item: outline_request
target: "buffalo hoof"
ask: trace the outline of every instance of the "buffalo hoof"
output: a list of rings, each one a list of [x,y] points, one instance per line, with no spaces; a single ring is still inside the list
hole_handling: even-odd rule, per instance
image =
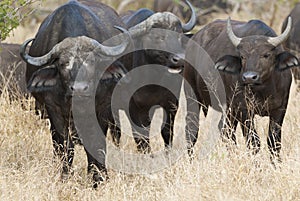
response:
[[[94,189],[98,187],[99,185],[103,183],[109,179],[106,168],[105,167],[101,167],[101,170],[98,170],[100,169],[95,166],[97,165],[92,164],[88,166],[88,174],[92,176],[93,187]]]
[[[64,182],[68,180],[70,176],[68,173],[62,173],[61,176],[61,181]]]
[[[137,145],[137,150],[139,153],[146,154],[150,154],[151,150],[150,143],[148,138],[134,137],[134,139]]]
[[[81,145],[82,146],[83,145],[82,140],[79,136],[76,130],[74,130],[76,129],[72,130],[70,136],[71,134],[72,142],[76,145]]]
[[[79,138],[72,136],[72,140],[75,145],[78,145],[83,146],[82,140]]]
[[[172,146],[168,145],[165,145],[165,154],[168,155],[169,155],[172,149]]]
[[[105,172],[101,172],[93,173],[93,189],[97,189],[99,185],[103,184],[104,182],[109,180],[109,178],[106,171]]]
[[[280,156],[278,155],[280,154],[275,153],[277,154],[272,154],[270,157],[271,164],[272,164],[275,169],[278,169],[276,168],[280,167],[280,165],[282,162],[282,160]]]
[[[114,145],[118,148],[120,148],[120,138],[118,135],[117,137],[113,136],[112,139]]]
[[[260,149],[261,145],[259,136],[255,133],[254,134],[250,134],[247,139],[246,143],[246,147],[247,146],[250,151],[251,149],[252,154],[255,155],[260,151]]]
[[[151,152],[151,148],[149,144],[147,143],[140,143],[137,145],[137,149],[139,153],[146,154],[150,154]]]
[[[194,148],[190,147],[187,148],[190,164],[191,162],[192,164],[193,159],[194,161],[195,156],[194,152]]]
[[[74,171],[72,169],[67,171],[62,171],[61,176],[61,178],[60,178],[62,182],[63,182],[67,181],[70,177],[74,175]]]

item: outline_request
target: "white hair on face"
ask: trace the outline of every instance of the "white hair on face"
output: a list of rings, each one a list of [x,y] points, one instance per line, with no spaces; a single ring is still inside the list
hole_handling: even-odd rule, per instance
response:
[[[84,60],[83,65],[84,67],[88,67],[90,65],[85,61]]]
[[[74,61],[75,59],[73,55],[72,57],[70,57],[69,61],[69,65],[65,67],[67,68],[65,69],[71,70],[73,67]]]

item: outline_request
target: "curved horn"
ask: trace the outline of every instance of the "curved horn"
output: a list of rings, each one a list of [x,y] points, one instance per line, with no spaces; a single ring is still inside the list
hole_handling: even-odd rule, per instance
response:
[[[26,49],[28,44],[36,39],[34,38],[26,40],[20,47],[20,51],[19,49],[20,53],[20,55],[22,59],[23,59],[26,63],[28,59],[28,55],[26,53]]]
[[[187,32],[193,29],[196,24],[196,13],[194,8],[191,3],[187,0],[185,1],[188,5],[192,12],[191,17],[188,23],[186,24],[182,24],[177,16],[176,17],[173,13],[167,12],[160,13],[160,12],[155,13],[143,21],[136,25],[130,28],[129,29],[130,34],[133,38],[138,37],[143,35],[147,32],[155,25],[157,26],[155,27],[163,28],[172,29],[173,26],[178,24],[180,22],[183,32]]]
[[[61,42],[55,45],[51,50],[51,51],[44,55],[39,57],[33,57],[26,53],[26,47],[33,39],[26,40],[21,46],[20,49],[20,54],[24,61],[29,64],[37,66],[42,66],[48,64],[52,59],[52,58],[60,52],[62,48],[67,48],[71,47],[74,42],[75,44],[77,40],[73,40],[72,38],[66,38]],[[105,46],[101,44],[95,40],[92,39],[92,44],[96,47],[94,48],[99,48],[101,54],[108,56],[116,56],[122,54],[126,49],[129,43],[129,40],[127,40],[121,44],[113,47]],[[128,38],[130,38],[129,34],[127,30],[123,28],[115,26],[115,27],[128,35]],[[70,43],[69,45],[67,44]]]
[[[113,27],[121,31],[127,35],[127,39],[123,42],[120,44],[116,46],[110,47],[112,46],[105,46],[99,43],[98,42],[94,43],[95,47],[99,50],[101,54],[108,56],[117,56],[123,53],[126,49],[128,45],[130,40],[130,36],[129,32],[125,29],[121,27],[117,26],[115,26]]]
[[[182,24],[182,28],[184,33],[187,32],[191,31],[194,27],[196,25],[196,21],[197,15],[196,17],[196,12],[192,4],[187,0],[185,0],[185,1],[188,5],[192,12],[190,20],[185,24]]]
[[[49,63],[51,60],[53,54],[58,52],[59,48],[58,45],[54,46],[50,52],[43,56],[37,57],[30,56],[30,55],[26,53],[26,48],[29,43],[36,39],[27,39],[20,47],[20,55],[21,57],[26,63],[37,66],[42,66]]]
[[[286,40],[289,36],[291,29],[292,23],[292,19],[289,15],[288,20],[288,22],[286,28],[282,34],[276,37],[270,37],[268,38],[268,42],[275,47],[276,47]]]
[[[227,21],[227,34],[230,40],[235,47],[237,47],[240,43],[242,39],[242,38],[237,37],[234,33],[232,29],[231,22],[231,18],[229,17]]]

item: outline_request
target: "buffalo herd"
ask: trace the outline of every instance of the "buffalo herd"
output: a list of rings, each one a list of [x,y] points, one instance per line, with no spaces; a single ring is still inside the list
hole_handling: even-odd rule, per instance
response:
[[[21,45],[1,44],[1,93],[5,88],[9,93],[13,89],[25,95],[31,94],[35,99],[38,107],[50,121],[50,128],[55,155],[62,161],[61,175],[63,179],[69,175],[73,161],[75,138],[82,143],[87,154],[88,166],[87,170],[92,176],[95,186],[108,178],[105,161],[106,149],[106,134],[109,130],[116,148],[120,145],[121,131],[118,110],[124,110],[131,122],[133,136],[136,143],[138,152],[145,154],[151,153],[149,129],[153,113],[152,109],[158,106],[164,108],[164,123],[160,129],[166,151],[172,148],[174,122],[179,103],[180,90],[183,84],[187,106],[185,134],[188,154],[192,157],[199,130],[199,112],[201,108],[206,116],[209,108],[222,112],[222,118],[218,123],[219,133],[223,142],[236,144],[235,131],[239,122],[248,148],[254,155],[260,150],[260,139],[253,121],[255,115],[270,117],[267,143],[270,153],[271,163],[280,162],[281,136],[281,129],[288,103],[293,71],[295,80],[300,83],[298,38],[300,3],[295,8],[283,23],[281,35],[276,35],[273,29],[260,20],[252,20],[245,22],[228,19],[212,21],[196,32],[191,32],[197,23],[196,10],[188,0],[184,1],[190,10],[187,22],[182,22],[179,17],[169,12],[157,12],[144,8],[120,15],[110,7],[95,0],[72,0],[53,11],[42,23],[34,39],[29,39]],[[225,99],[220,98],[219,92],[212,93],[213,80],[222,85]],[[104,136],[98,138],[90,119],[93,115]],[[114,94],[117,97],[117,108],[112,107]],[[153,78],[167,84],[150,83]],[[217,73],[218,77],[212,77],[210,72]],[[191,91],[195,98],[188,98]],[[77,123],[79,118],[84,128]],[[133,92],[132,86],[138,86]],[[140,82],[148,84],[139,86]],[[117,88],[122,88],[115,94]],[[131,74],[138,71],[138,75]]]

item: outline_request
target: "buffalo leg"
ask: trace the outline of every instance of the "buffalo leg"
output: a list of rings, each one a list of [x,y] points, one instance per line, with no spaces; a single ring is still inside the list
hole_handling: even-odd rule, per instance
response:
[[[81,138],[79,136],[74,123],[73,118],[70,120],[69,127],[70,135],[72,140],[75,145],[83,145],[82,142]]]
[[[112,138],[112,140],[116,147],[119,147],[120,146],[121,130],[118,125],[119,125],[121,124],[115,125],[117,124],[111,124],[110,127],[110,131]]]
[[[138,152],[146,154],[150,153],[151,151],[149,136],[149,132],[148,128],[151,123],[151,120],[148,115],[149,107],[142,109],[138,107],[133,102],[130,106],[129,112],[132,124],[132,127],[133,137],[137,145],[137,148]]]
[[[138,121],[133,122],[136,124],[132,126],[133,132],[133,136],[136,143],[138,152],[147,154],[151,152],[150,142],[149,135],[150,130],[148,130],[148,128],[151,122],[148,116],[148,112],[144,112],[137,114],[138,119],[135,119]]]
[[[146,130],[147,125],[135,125],[140,128],[138,129],[133,128],[133,136],[135,141],[137,145],[137,148],[138,152],[148,154],[151,152],[150,142],[149,137],[149,132],[150,131]]]
[[[269,128],[268,138],[267,140],[268,148],[271,153],[272,156],[271,157],[273,163],[273,159],[277,159],[280,163],[281,161],[280,156],[279,156],[281,148],[281,129],[283,121],[285,114],[285,110],[278,110],[276,111],[272,111],[270,115]]]
[[[88,169],[88,174],[91,174],[93,179],[94,183],[93,187],[95,188],[98,186],[99,182],[101,182],[108,179],[105,161],[106,153],[106,136],[108,128],[108,123],[99,116],[98,117],[98,122],[102,131],[104,135],[100,135],[96,134],[96,130],[89,130],[91,131],[89,134],[88,138],[85,138],[84,145],[87,156],[88,164],[87,171]]]
[[[48,109],[49,116],[51,125],[50,129],[51,131],[54,150],[54,155],[59,157],[63,164],[62,171],[62,178],[65,179],[69,172],[73,161],[74,153],[74,145],[69,134],[68,127],[68,121],[66,117],[65,118],[61,116],[57,115],[57,111],[53,111],[50,109]],[[55,112],[55,114],[53,117],[53,112]]]
[[[229,111],[227,115],[225,127],[223,128],[221,134],[222,132],[222,140],[227,143],[236,145],[236,136],[235,134],[238,122],[238,120],[235,113],[232,110],[231,114]]]
[[[186,124],[185,131],[186,133],[187,149],[189,157],[192,159],[194,154],[194,146],[198,138],[199,124],[199,116],[201,107],[199,103],[193,99],[191,99],[188,95],[187,97],[187,105]]]
[[[164,143],[166,150],[168,150],[172,147],[173,137],[174,127],[174,123],[176,112],[177,111],[169,111],[168,113],[167,111],[167,116],[165,124],[162,129],[162,135],[164,142]]]
[[[243,134],[246,139],[246,144],[248,148],[253,150],[253,154],[255,154],[259,152],[260,148],[260,139],[255,129],[254,122],[254,115],[249,115],[249,113],[247,112],[242,112],[242,116],[241,125]]]
[[[87,171],[89,172],[87,173],[92,175],[93,183],[94,181],[93,187],[96,189],[99,183],[99,182],[103,182],[103,181],[108,179],[107,171],[104,163],[102,161],[101,163],[94,158],[87,150],[86,148],[85,150],[87,155],[88,164]],[[105,157],[105,153],[104,156],[102,157]],[[101,152],[100,154],[102,154]]]

